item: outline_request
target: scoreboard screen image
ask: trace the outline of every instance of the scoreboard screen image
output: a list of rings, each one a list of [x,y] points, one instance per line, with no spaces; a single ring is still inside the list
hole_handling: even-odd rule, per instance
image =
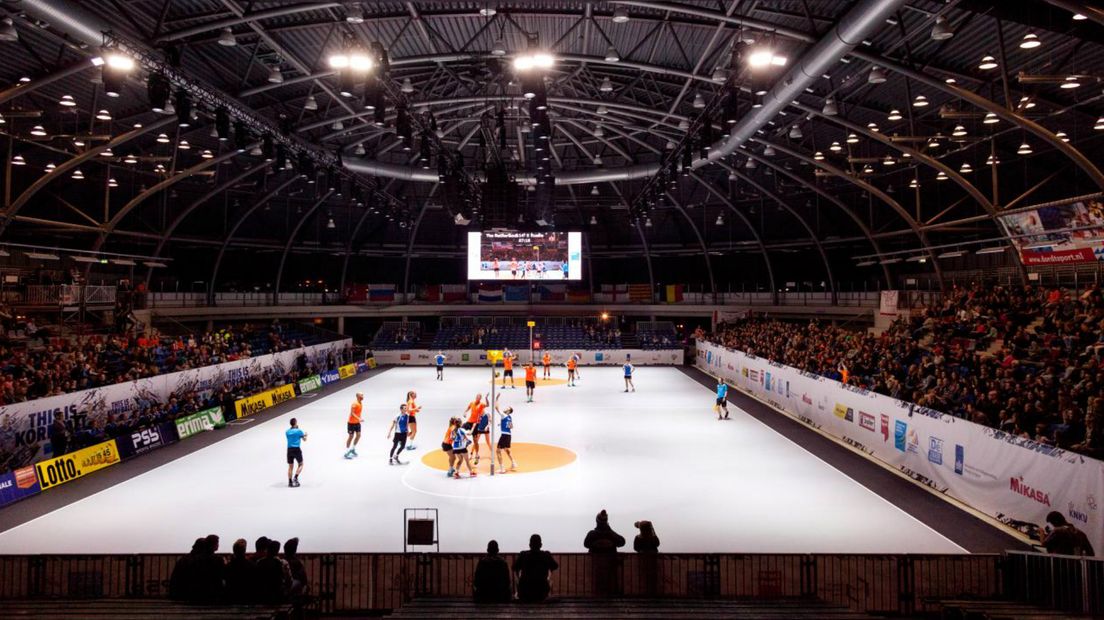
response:
[[[496,231],[468,232],[468,280],[510,280],[515,281],[580,280],[582,275],[581,262],[582,241],[580,232],[527,232],[494,230]]]

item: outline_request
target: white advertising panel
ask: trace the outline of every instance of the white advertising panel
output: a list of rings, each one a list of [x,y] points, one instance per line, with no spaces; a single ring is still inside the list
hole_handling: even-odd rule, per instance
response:
[[[856,450],[892,466],[918,482],[946,494],[1013,527],[1022,529],[1028,524],[1043,525],[1048,511],[1060,511],[1069,522],[1086,532],[1098,554],[1104,553],[1104,513],[1099,503],[1104,499],[1104,462],[1020,438],[940,412],[864,390],[844,386],[838,382],[698,340],[696,364],[702,370],[733,385],[806,424],[846,442]]]

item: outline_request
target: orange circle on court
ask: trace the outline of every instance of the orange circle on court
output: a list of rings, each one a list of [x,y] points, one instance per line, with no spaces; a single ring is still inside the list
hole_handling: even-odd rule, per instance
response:
[[[516,471],[510,471],[510,461],[503,450],[502,453],[508,473],[531,473],[559,468],[570,464],[577,459],[577,455],[572,451],[562,447],[545,444],[517,442],[512,445],[511,451],[517,464]],[[424,455],[421,460],[427,466],[444,472],[448,470],[448,456],[438,448]],[[474,464],[473,445],[468,448],[469,458],[478,474],[490,474],[490,460],[485,444],[481,444],[481,460],[478,465]],[[462,475],[467,475],[467,467],[462,467]],[[496,471],[500,468],[496,455]]]

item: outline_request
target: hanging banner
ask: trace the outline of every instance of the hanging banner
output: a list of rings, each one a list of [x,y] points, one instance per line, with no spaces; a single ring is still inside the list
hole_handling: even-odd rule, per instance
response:
[[[120,462],[121,458],[115,440],[111,440],[52,459],[40,462],[35,464],[36,474],[43,491],[65,483]]]
[[[898,309],[899,291],[893,290],[884,290],[880,292],[880,303],[879,314],[883,316],[892,317],[898,316]]]
[[[1006,215],[999,218],[1019,252],[1024,265],[1057,265],[1091,263],[1104,259],[1104,203],[1094,200],[1076,202],[1064,205],[1041,207],[1037,209]]]
[[[887,463],[919,483],[946,494],[1006,524],[1026,532],[1044,524],[1047,513],[1055,509],[1088,535],[1097,553],[1104,553],[1104,468],[1103,461],[1024,439],[911,403],[842,384],[838,382],[698,340],[696,366],[810,426],[839,439],[873,459]]]

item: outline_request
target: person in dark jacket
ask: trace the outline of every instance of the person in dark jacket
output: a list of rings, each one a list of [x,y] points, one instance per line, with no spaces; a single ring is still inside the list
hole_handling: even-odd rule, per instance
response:
[[[660,541],[656,534],[652,523],[646,520],[636,521],[634,525],[639,531],[634,540],[634,550],[638,553],[657,553]]]
[[[1094,550],[1086,534],[1068,522],[1062,513],[1052,510],[1046,517],[1047,526],[1043,533],[1041,541],[1048,553],[1066,555],[1087,556],[1094,556]]]
[[[278,604],[286,600],[290,585],[290,576],[286,563],[278,557],[280,546],[280,542],[270,539],[267,544],[266,555],[257,562],[257,602],[269,604]]]
[[[190,553],[180,558],[176,563],[170,577],[169,594],[171,599],[177,601],[190,602],[195,600],[197,587],[197,580],[200,561],[207,539],[199,538],[194,543]]]
[[[639,531],[634,540],[634,549],[639,556],[637,560],[639,569],[638,573],[645,596],[658,596],[659,584],[659,564],[657,556],[660,542],[651,522],[646,520],[637,521],[634,525]]]
[[[607,513],[604,509],[596,515],[596,526],[585,537],[584,546],[592,556],[593,581],[595,594],[600,597],[616,595],[618,591],[618,584],[617,575],[620,562],[616,551],[627,543],[624,538],[616,532],[609,526]]]
[[[221,600],[224,592],[225,563],[222,558],[216,555],[219,545],[219,539],[217,535],[211,534],[205,538],[201,554],[198,559],[197,565],[195,598],[196,602],[207,603],[213,603]]]
[[[69,445],[69,432],[64,422],[60,416],[55,416],[49,431],[49,437],[51,444],[52,452],[52,456],[56,458],[67,453]]]
[[[527,603],[536,603],[544,601],[550,593],[550,587],[549,578],[551,571],[558,569],[558,564],[549,552],[542,550],[542,540],[539,534],[533,534],[530,539],[529,550],[521,552],[515,560],[513,566],[513,572],[518,575],[517,584],[518,600]]]
[[[499,547],[497,541],[490,540],[487,547],[487,555],[480,560],[476,568],[473,580],[473,598],[476,603],[501,603],[510,602],[512,595],[510,569],[506,562],[499,554]]]
[[[225,574],[226,598],[228,602],[241,604],[250,603],[255,599],[254,587],[256,579],[256,564],[246,555],[247,543],[245,539],[238,539],[233,546],[233,555],[226,567]]]

